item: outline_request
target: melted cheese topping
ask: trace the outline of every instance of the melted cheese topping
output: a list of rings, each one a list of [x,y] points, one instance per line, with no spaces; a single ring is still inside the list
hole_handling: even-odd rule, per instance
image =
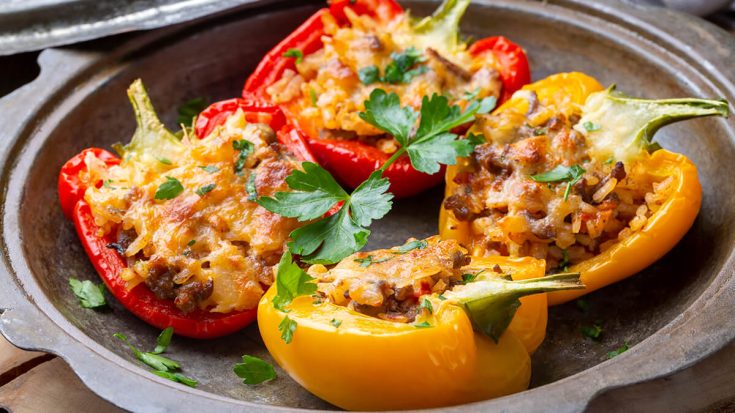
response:
[[[316,52],[305,56],[302,62],[296,64],[297,73],[287,69],[282,78],[268,88],[267,92],[276,103],[285,104],[293,114],[300,127],[311,137],[353,139],[384,135],[384,132],[363,121],[358,114],[364,110],[364,102],[375,88],[397,93],[403,105],[409,105],[418,109],[424,96],[430,96],[435,93],[447,96],[460,106],[467,105],[467,93],[477,98],[500,95],[501,84],[493,54],[487,52],[474,57],[462,48],[453,51],[441,50],[440,45],[426,48],[413,33],[406,14],[387,23],[379,22],[366,15],[356,16],[349,7],[345,11],[350,21],[350,26],[341,28],[329,17],[324,20],[326,35],[322,37],[324,47]],[[413,77],[409,83],[393,84],[379,82],[369,85],[362,84],[357,74],[361,69],[375,65],[383,75],[385,67],[393,60],[390,54],[403,52],[410,47],[414,47],[421,52],[424,62],[417,65],[426,68],[425,72]],[[390,154],[398,148],[393,138],[379,140],[375,139],[368,141]]]
[[[273,131],[265,125],[246,123],[243,113],[239,111],[204,139],[183,137],[181,155],[153,164],[132,158],[116,166],[107,168],[92,157],[86,160],[90,173],[84,178],[88,183],[103,181],[104,185],[98,188],[91,184],[85,195],[103,235],[121,230],[134,230],[134,238],[124,250],[130,266],[121,275],[131,288],[141,282],[153,286],[162,272],[173,276],[174,288],[194,282],[205,285],[212,280],[211,295],[197,302],[198,307],[216,312],[251,309],[255,307],[264,291],[263,287],[272,283],[273,266],[277,265],[290,232],[298,226],[297,221],[271,213],[248,199],[247,184],[253,178],[259,195],[269,196],[278,191],[288,191],[285,179],[299,164],[291,158],[284,156],[276,145]],[[155,200],[154,195],[167,176],[177,179],[185,190],[171,200]],[[252,143],[255,149],[247,157],[242,173],[237,174],[233,168],[240,152],[233,147],[233,142],[243,139]],[[197,194],[197,190],[213,186],[208,193]]]
[[[442,293],[452,285],[463,282],[461,268],[469,263],[467,252],[456,240],[441,241],[438,236],[427,238],[422,244],[414,244],[416,248],[406,251],[398,247],[368,252],[359,252],[346,258],[329,270],[322,265],[312,265],[307,272],[318,280],[318,292],[332,303],[349,307],[357,311],[394,321],[410,321],[415,315],[418,296],[432,292]]]
[[[647,154],[639,155],[640,160],[621,162],[614,157],[601,160],[582,131],[581,108],[571,105],[559,107],[541,105],[531,91],[517,92],[517,97],[524,97],[537,105],[528,104],[529,112],[505,111],[479,117],[473,129],[486,137],[487,143],[477,146],[472,156],[452,179],[456,185],[448,193],[443,205],[459,220],[469,222],[472,240],[469,246],[474,255],[530,256],[546,260],[548,270],[562,270],[566,265],[580,262],[598,254],[641,228],[669,196],[674,187],[672,178],[650,174],[645,164]],[[530,176],[550,171],[560,165],[567,166],[578,165],[585,169],[582,178],[567,191],[568,182],[537,182]]]

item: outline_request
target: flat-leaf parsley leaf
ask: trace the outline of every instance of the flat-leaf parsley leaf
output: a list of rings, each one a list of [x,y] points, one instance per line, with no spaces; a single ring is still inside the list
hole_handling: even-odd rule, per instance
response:
[[[81,281],[74,278],[69,278],[69,284],[73,292],[79,300],[81,306],[85,308],[99,308],[107,305],[104,295],[105,287],[101,284],[96,284],[88,280]]]
[[[358,114],[362,119],[374,126],[394,136],[401,146],[398,150],[351,193],[347,193],[325,169],[308,161],[302,164],[303,171],[295,170],[286,180],[291,192],[278,192],[272,197],[257,198],[257,202],[266,209],[283,216],[296,218],[301,221],[313,221],[308,224],[291,232],[292,241],[287,246],[293,254],[300,255],[303,262],[309,263],[332,264],[359,250],[366,245],[370,232],[367,227],[375,220],[382,218],[392,207],[392,194],[388,192],[391,183],[383,175],[390,165],[403,155],[408,154],[411,163],[416,170],[427,173],[436,173],[440,168],[440,164],[454,164],[457,157],[467,157],[484,139],[479,135],[471,135],[466,139],[461,139],[450,130],[472,120],[475,115],[489,112],[495,105],[495,97],[469,103],[463,112],[458,106],[450,106],[448,98],[438,95],[423,99],[419,114],[411,107],[401,107],[398,95],[376,88],[365,103],[365,111]]]
[[[263,197],[256,200],[259,204],[270,211],[284,216],[297,218],[301,221],[312,220],[322,216],[339,202],[343,203],[339,212],[295,230],[290,235],[293,241],[289,243],[289,249],[295,254],[301,255],[304,262],[330,264],[338,261],[360,249],[365,245],[370,231],[365,228],[375,219],[382,218],[391,208],[393,195],[387,192],[390,182],[377,171],[350,194],[343,190],[326,170],[314,163],[303,162],[304,171],[294,171],[286,180],[293,192],[280,192],[275,194],[273,198]]]
[[[281,338],[286,344],[290,344],[293,339],[293,335],[297,327],[297,323],[293,320],[286,316],[279,325],[278,328],[281,333]]]
[[[166,181],[159,186],[155,192],[154,199],[159,200],[167,200],[172,199],[178,196],[184,190],[183,186],[180,181],[175,178],[166,175]]]
[[[294,263],[290,252],[286,251],[281,258],[277,271],[276,280],[276,294],[272,300],[275,308],[282,311],[288,311],[285,307],[291,303],[295,297],[305,295],[310,295],[316,292],[317,286],[314,282],[314,278],[310,276],[295,263]]]
[[[232,371],[239,377],[243,379],[243,383],[249,385],[256,385],[276,378],[276,373],[273,365],[257,357],[248,355],[242,355],[242,363],[236,363]]]
[[[585,169],[578,165],[573,165],[569,167],[563,165],[559,165],[551,170],[540,174],[531,175],[531,179],[537,182],[543,183],[560,182],[567,182],[566,188],[564,194],[564,200],[567,200],[572,186],[578,182],[584,175]]]

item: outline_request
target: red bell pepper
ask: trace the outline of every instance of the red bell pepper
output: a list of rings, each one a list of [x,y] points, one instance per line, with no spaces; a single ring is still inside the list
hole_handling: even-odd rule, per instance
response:
[[[196,135],[200,138],[206,137],[218,126],[224,123],[226,119],[240,109],[244,111],[247,122],[255,122],[268,124],[276,133],[280,142],[299,159],[304,161],[317,162],[308,145],[298,136],[292,135],[286,127],[286,119],[278,106],[267,104],[256,98],[250,97],[245,99],[241,98],[236,98],[213,103],[198,115],[194,127]]]
[[[267,87],[280,79],[286,69],[295,69],[295,59],[283,55],[290,49],[299,49],[305,56],[323,48],[322,39],[324,32],[323,16],[330,15],[341,25],[349,24],[344,10],[349,7],[358,15],[366,14],[381,21],[390,21],[405,12],[394,0],[331,0],[329,8],[320,9],[268,53],[245,83],[242,96],[267,100],[270,96],[266,92]],[[289,141],[284,143],[309,148],[321,165],[333,172],[336,177],[348,186],[355,187],[368,178],[369,174],[381,166],[391,156],[374,147],[355,140],[318,139],[307,134],[291,121],[286,134],[279,134],[279,138],[288,137]],[[498,63],[497,68],[502,81],[501,102],[507,99],[517,90],[530,81],[530,70],[526,55],[522,48],[503,37],[491,37],[477,41],[467,51],[473,55],[480,55],[488,51]],[[443,182],[444,169],[431,176],[414,170],[407,157],[403,157],[389,167],[384,175],[391,181],[391,192],[398,197],[410,196]],[[447,8],[443,4],[434,16],[438,19],[456,19],[452,28],[455,33],[461,11],[455,10],[466,6],[467,2],[457,1]],[[439,23],[436,30],[447,29],[448,25]],[[431,31],[433,22],[429,21],[424,28]]]
[[[80,176],[87,168],[85,159],[90,153],[109,166],[117,165],[121,162],[120,158],[103,149],[91,148],[84,150],[65,163],[61,170],[58,183],[60,201],[64,214],[73,221],[78,235],[89,258],[110,292],[123,306],[144,321],[160,329],[173,327],[176,334],[196,338],[215,338],[236,332],[253,322],[256,317],[256,309],[226,313],[217,313],[201,310],[185,313],[178,309],[172,300],[161,300],[144,284],[140,284],[131,289],[127,288],[126,283],[119,275],[126,266],[126,260],[107,245],[116,241],[111,233],[103,237],[99,236],[100,228],[95,222],[90,208],[83,198],[87,188]],[[237,107],[245,111],[245,118],[251,121],[267,122],[274,129],[283,127],[284,117],[278,108],[240,99],[216,103],[203,112],[197,123],[197,128],[210,131],[216,124],[224,121],[228,112],[220,109],[233,109],[230,113],[234,113]],[[141,110],[139,106],[150,105],[146,95],[145,100],[134,102],[137,112]],[[139,120],[139,129],[141,123],[150,127],[150,123]]]
[[[88,153],[91,153],[97,158],[102,161],[108,166],[113,166],[120,163],[120,159],[106,150],[98,148],[88,148],[78,154],[65,163],[60,172],[58,182],[58,190],[60,198],[60,202],[62,210],[67,219],[72,220],[74,212],[77,202],[83,198],[86,186],[82,184],[79,175],[81,172],[86,170],[86,165],[84,161]]]

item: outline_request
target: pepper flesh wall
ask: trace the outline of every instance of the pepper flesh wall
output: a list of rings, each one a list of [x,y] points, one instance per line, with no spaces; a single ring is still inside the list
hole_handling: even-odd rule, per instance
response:
[[[316,294],[297,296],[285,307],[275,308],[281,294],[274,285],[261,300],[258,311],[260,333],[270,353],[283,369],[310,392],[337,406],[351,410],[376,410],[430,408],[472,402],[522,391],[528,387],[531,372],[530,353],[543,339],[546,321],[545,291],[580,288],[578,273],[543,277],[544,263],[534,259],[493,257],[470,260],[465,250],[454,241],[441,241],[434,236],[404,254],[400,248],[358,253],[348,257],[331,270],[316,264],[308,270],[316,283]],[[294,329],[289,340],[284,340],[280,326],[287,317]]]
[[[571,271],[580,273],[586,290],[554,292],[548,295],[550,305],[560,304],[623,279],[642,270],[663,256],[683,237],[693,223],[701,204],[701,189],[695,165],[685,156],[662,149],[651,139],[659,128],[673,122],[702,116],[728,116],[728,103],[719,100],[689,99],[645,100],[627,97],[581,73],[561,73],[526,86],[492,114],[479,117],[470,132],[483,133],[487,142],[476,147],[473,155],[447,168],[445,198],[440,214],[439,226],[442,239],[455,239],[469,248],[472,255],[532,256],[546,261],[548,272]]]

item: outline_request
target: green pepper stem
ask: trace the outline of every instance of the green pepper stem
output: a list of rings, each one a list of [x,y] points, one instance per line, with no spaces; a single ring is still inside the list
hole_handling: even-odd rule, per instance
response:
[[[724,100],[699,99],[693,98],[650,100],[630,97],[615,91],[614,85],[605,91],[595,93],[589,96],[583,108],[583,116],[575,128],[588,136],[592,153],[602,160],[613,156],[618,160],[625,161],[637,156],[643,149],[652,152],[661,148],[658,144],[653,142],[654,135],[661,128],[672,123],[689,119],[710,116],[720,116],[727,117],[729,113],[729,104]]]
[[[546,292],[586,288],[581,282],[579,273],[562,273],[539,278],[515,281],[507,280],[501,277],[486,277],[451,291],[444,294],[448,299],[462,306],[472,322],[475,329],[497,342],[507,328],[521,303],[518,298],[530,295]]]
[[[154,109],[148,94],[141,80],[137,79],[132,83],[127,92],[131,104],[135,113],[137,128],[130,143],[124,146],[117,144],[112,146],[126,160],[134,157],[140,160],[147,160],[158,163],[157,158],[173,158],[182,151],[182,145],[173,133],[171,133],[159,119]]]
[[[451,52],[457,49],[460,43],[459,38],[459,27],[460,21],[471,1],[472,0],[444,0],[432,15],[424,18],[412,25],[417,41],[424,47],[432,47],[441,51],[447,52]]]

